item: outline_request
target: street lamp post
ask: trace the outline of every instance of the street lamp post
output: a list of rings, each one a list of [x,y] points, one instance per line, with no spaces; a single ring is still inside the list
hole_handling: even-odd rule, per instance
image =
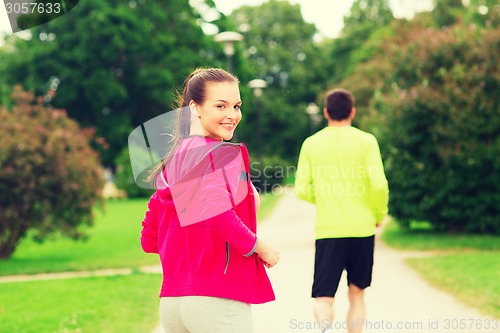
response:
[[[267,87],[267,82],[261,79],[253,79],[255,80],[251,80],[248,84],[249,88],[251,88],[253,92],[255,97],[258,98],[262,95],[263,89]]]
[[[305,110],[306,114],[308,114],[310,123],[310,134],[313,134],[316,124],[318,124],[321,120],[321,118],[319,114],[320,112],[320,108],[314,103],[309,103]]]
[[[260,102],[260,98],[263,92],[263,89],[267,87],[266,81],[259,79],[254,79],[249,82],[248,85],[252,90],[255,98],[255,104],[257,107],[257,127],[256,131],[257,141],[258,146],[257,149],[259,168],[260,172],[260,176],[258,180],[258,187],[262,191],[264,190],[262,182],[263,158],[263,152],[262,150],[263,146],[262,123],[262,115]]]
[[[227,63],[227,68],[228,72],[232,73],[233,69],[232,58],[235,52],[234,46],[235,42],[243,41],[243,35],[236,32],[230,31],[226,31],[218,34],[213,38],[217,42],[223,43],[224,47],[224,54],[226,55]]]

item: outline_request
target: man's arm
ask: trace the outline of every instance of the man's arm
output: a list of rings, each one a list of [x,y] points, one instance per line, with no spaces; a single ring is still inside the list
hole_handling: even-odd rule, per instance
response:
[[[315,203],[314,187],[312,181],[312,172],[311,163],[309,159],[308,153],[308,149],[305,141],[301,149],[299,157],[297,169],[296,173],[295,188],[296,195],[301,199],[308,201],[312,203]]]
[[[366,158],[370,187],[371,201],[376,219],[377,223],[381,222],[388,212],[388,206],[389,192],[388,183],[385,174],[379,147],[378,142],[374,136],[370,146]]]

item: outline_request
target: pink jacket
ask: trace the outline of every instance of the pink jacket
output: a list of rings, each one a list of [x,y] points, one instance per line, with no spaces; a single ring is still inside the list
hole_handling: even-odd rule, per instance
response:
[[[192,296],[208,296],[226,298],[254,304],[269,302],[276,299],[263,263],[254,252],[257,244],[255,202],[250,180],[250,172],[248,152],[243,144],[222,143],[208,138],[194,136],[183,140],[175,155],[168,163],[163,174],[156,191],[150,199],[145,217],[142,223],[141,244],[145,253],[159,253],[163,270],[163,281],[159,297]]]

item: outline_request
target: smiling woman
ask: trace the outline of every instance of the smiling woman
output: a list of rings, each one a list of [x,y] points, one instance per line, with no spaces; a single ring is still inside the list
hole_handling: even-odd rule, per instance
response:
[[[150,179],[154,182],[156,191],[150,198],[147,211],[142,224],[141,245],[145,252],[159,254],[162,265],[164,278],[160,294],[160,310],[162,325],[166,332],[231,332],[252,333],[253,328],[250,304],[266,303],[274,300],[275,296],[265,269],[273,267],[279,260],[279,253],[257,238],[257,222],[258,194],[250,180],[250,163],[247,149],[243,144],[224,142],[231,139],[241,119],[241,101],[237,78],[221,68],[196,69],[185,81],[183,91],[179,98],[180,109],[178,122],[174,131],[172,148],[152,171]]]

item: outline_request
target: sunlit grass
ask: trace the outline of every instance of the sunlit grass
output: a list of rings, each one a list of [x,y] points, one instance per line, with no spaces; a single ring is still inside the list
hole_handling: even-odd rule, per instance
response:
[[[419,274],[423,277],[431,284],[452,294],[461,301],[480,310],[485,313],[500,319],[500,252],[496,251],[482,251],[475,253],[459,253],[447,255],[443,255],[427,258],[413,258],[408,260],[409,265],[418,271]]]
[[[135,274],[126,276],[97,277],[47,281],[8,283],[0,283],[0,332],[29,333],[75,332],[86,333],[105,332],[112,333],[116,332],[125,333],[150,332],[159,324],[158,305],[159,300],[158,295],[161,282],[161,275],[143,274]]]
[[[158,325],[158,295],[161,282],[161,275],[133,274],[126,276],[75,278],[62,280],[4,283],[0,283],[0,331],[21,333],[68,332],[92,333],[97,332],[118,332],[122,333],[149,332]],[[112,201],[108,202],[106,212],[98,212],[94,228],[89,229],[89,239],[85,242],[75,242],[65,239],[48,240],[40,245],[28,239],[23,242],[12,258],[0,263],[0,275],[9,274],[88,270],[101,268],[136,267],[145,265],[158,264],[158,256],[143,253],[140,247],[139,238],[142,220],[147,204],[147,199]],[[271,213],[279,198],[270,194],[262,195],[259,218],[264,219]]]
[[[389,245],[399,249],[408,250],[463,250],[467,249],[484,250],[500,250],[500,236],[488,235],[480,235],[452,234],[433,231],[428,224],[422,222],[414,224],[411,229],[406,230],[398,226],[395,222],[392,221],[384,227],[384,232],[381,238]]]
[[[89,237],[87,241],[74,241],[64,238],[48,239],[40,244],[28,239],[24,239],[10,260],[0,261],[0,275],[21,274],[29,274],[45,272],[53,272],[91,270],[106,268],[138,267],[159,264],[158,256],[144,253],[140,246],[140,238],[141,224],[147,205],[147,199],[133,199],[117,201],[109,201],[106,206],[105,212],[96,211],[95,225],[88,230]],[[280,197],[270,194],[261,195],[261,208],[259,212],[259,220],[265,219],[272,211]]]
[[[500,236],[455,234],[439,233],[432,231],[428,224],[422,222],[413,224],[411,229],[407,230],[400,228],[395,222],[391,222],[384,227],[382,238],[389,246],[404,250],[432,251],[435,255],[430,257],[407,259],[408,264],[413,268],[425,279],[431,284],[451,294],[462,302],[478,309],[486,314],[500,319],[500,268]]]
[[[157,256],[144,254],[140,246],[140,236],[141,224],[147,205],[147,199],[134,200],[112,201],[107,203],[105,212],[96,211],[95,225],[88,230],[89,238],[85,241],[73,241],[65,238],[49,239],[40,244],[26,238],[16,250],[13,256],[9,260],[0,262],[0,275],[15,274],[27,274],[45,272],[76,271],[81,270],[93,270],[103,268],[135,267],[158,264]]]

